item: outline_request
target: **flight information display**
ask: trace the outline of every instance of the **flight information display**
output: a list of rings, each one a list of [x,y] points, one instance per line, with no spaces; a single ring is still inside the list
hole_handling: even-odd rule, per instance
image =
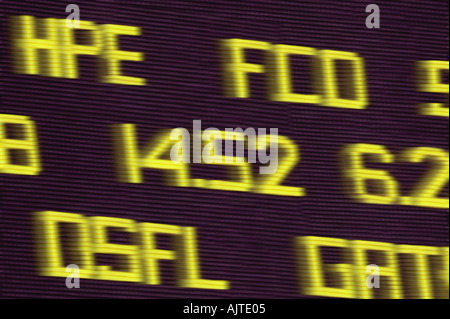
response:
[[[81,1],[6,1],[1,1],[0,208],[1,223],[0,296],[10,298],[249,298],[260,299],[335,298],[376,299],[448,299],[449,235],[449,175],[448,126],[449,122],[448,1],[375,1],[249,0]]]

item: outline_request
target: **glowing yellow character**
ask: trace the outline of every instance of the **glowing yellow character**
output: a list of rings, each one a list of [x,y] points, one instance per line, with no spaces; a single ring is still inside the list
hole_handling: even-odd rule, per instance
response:
[[[171,225],[148,223],[142,223],[137,227],[139,227],[141,255],[144,270],[145,282],[146,284],[155,285],[161,285],[161,279],[158,260],[176,260],[177,256],[175,251],[158,249],[156,239],[156,234],[167,234],[175,236],[181,235],[182,231],[182,227]]]
[[[269,99],[273,101],[300,103],[319,104],[321,100],[320,96],[316,94],[299,94],[293,92],[293,88],[291,72],[291,65],[289,59],[290,55],[299,55],[313,57],[317,54],[317,50],[313,48],[307,47],[285,45],[279,44],[281,45],[273,45],[271,50],[268,54],[267,60],[266,73],[268,73],[269,83]]]
[[[204,130],[202,136],[203,141],[207,142],[203,149],[202,156],[203,163],[214,165],[225,165],[229,166],[229,175],[233,181],[217,180],[210,180],[196,179],[193,181],[197,187],[212,189],[234,191],[250,191],[253,185],[251,166],[245,159],[242,154],[239,156],[222,156],[222,140],[229,146],[229,142],[236,140],[237,149],[244,143],[246,136],[244,132],[226,131]]]
[[[406,272],[406,284],[410,289],[411,297],[417,299],[417,298],[424,299],[433,299],[433,292],[432,279],[429,264],[429,256],[439,256],[441,253],[439,248],[435,247],[422,246],[404,245],[399,245],[397,248],[397,253],[405,255],[406,258],[404,259],[407,264],[408,269]]]
[[[228,281],[220,280],[210,280],[201,278],[200,263],[197,247],[198,247],[197,240],[196,229],[193,227],[183,227],[182,236],[176,237],[177,243],[176,241],[178,261],[176,265],[177,270],[178,284],[181,287],[188,288],[207,289],[226,290],[230,289],[230,285]]]
[[[141,273],[142,275],[139,253],[139,246],[130,244],[128,245],[122,245],[109,243],[108,229],[118,229],[130,233],[130,237],[136,236],[137,228],[135,221],[127,219],[104,217],[94,217],[88,218],[91,224],[92,254],[109,254],[116,255],[118,261],[115,265],[114,271],[111,266],[99,265],[94,265],[95,275],[95,279],[134,282],[142,282]]]
[[[261,50],[265,51],[270,50],[271,44],[267,42],[239,39],[229,39],[220,41],[220,53],[222,62],[224,89],[225,96],[239,98],[250,98],[250,89],[247,74],[250,73],[265,73],[265,68],[263,65],[253,64],[245,62],[245,49]]]
[[[299,273],[301,285],[301,293],[306,295],[341,298],[355,298],[356,294],[353,281],[352,267],[348,253],[349,241],[342,239],[319,237],[308,236],[306,237],[299,237],[295,239],[295,246],[297,254],[297,258],[299,263]],[[347,263],[333,264],[324,264],[321,255],[321,247],[339,247],[343,252],[343,257]],[[334,287],[326,284],[325,273],[333,277]]]
[[[204,289],[212,289],[225,290],[229,289],[229,282],[220,280],[210,280],[201,278],[200,263],[197,250],[196,231],[194,227],[182,227],[178,226],[148,223],[143,223],[139,225],[140,233],[141,256],[143,260],[145,279],[145,283],[153,285],[157,285],[161,284],[161,278],[158,263],[159,260],[173,260],[175,263],[177,283],[178,287]],[[156,238],[156,234],[168,234],[173,236],[173,240],[174,250],[162,250],[157,248]]]
[[[190,186],[189,167],[185,161],[172,161],[169,156],[171,147],[176,142],[170,139],[171,131],[165,130],[159,134],[140,151],[137,144],[136,126],[133,124],[118,124],[112,126],[112,131],[114,144],[116,168],[117,175],[120,182],[129,183],[143,183],[143,176],[142,169],[147,168],[165,170],[167,174],[166,179],[167,184],[182,187]]]
[[[400,273],[400,268],[398,263],[395,245],[387,243],[355,240],[356,241],[351,241],[352,257],[354,266],[356,289],[358,293],[358,298],[363,299],[374,299],[374,289],[368,288],[366,283],[367,279],[366,269],[368,265],[374,263],[369,261],[367,252],[372,251],[380,252],[383,256],[384,263],[379,266],[379,272],[383,282],[382,292],[385,292],[383,298],[396,299],[402,299],[402,285]]]
[[[440,249],[441,254],[438,265],[432,265],[436,267],[432,269],[432,273],[437,273],[437,280],[438,284],[437,291],[434,295],[438,298],[445,299],[449,299],[449,247],[444,247]]]
[[[79,78],[77,55],[91,55],[96,56],[100,54],[102,49],[102,35],[98,26],[94,22],[86,21],[79,21],[79,27],[75,28],[66,28],[66,20],[59,20],[59,28],[61,41],[63,62],[64,66],[63,72],[65,78],[73,78],[71,79]],[[85,30],[89,31],[88,34],[91,45],[83,45],[75,43],[75,36],[76,30]]]
[[[449,177],[449,155],[447,151],[439,148],[421,147],[416,148],[411,148],[406,150],[399,155],[399,161],[404,162],[421,163],[427,161],[431,162],[432,167],[413,190],[409,196],[402,197],[400,200],[400,204],[443,209],[449,209],[449,199],[447,193],[447,198],[441,198],[440,196],[443,189],[448,185]]]
[[[0,114],[0,173],[27,175],[38,175],[41,171],[41,165],[37,135],[34,122],[29,117],[16,115],[4,114]]]
[[[146,80],[142,78],[128,76],[122,75],[121,70],[120,61],[143,61],[144,59],[143,53],[126,51],[119,50],[118,35],[127,35],[136,36],[141,35],[141,30],[139,27],[119,25],[108,24],[100,26],[103,36],[103,46],[101,54],[101,70],[102,74],[101,78],[101,82],[107,83],[127,85],[135,85],[142,86],[146,84]]]
[[[358,202],[372,204],[394,204],[399,197],[398,182],[386,171],[378,169],[369,169],[365,167],[364,156],[369,156],[378,163],[394,163],[394,157],[383,145],[365,144],[353,144],[345,147],[340,156],[340,162],[343,173],[345,187],[345,191]],[[373,185],[373,192],[370,191],[369,185]]]
[[[276,172],[265,176],[261,175],[259,178],[255,179],[255,187],[252,191],[256,193],[284,196],[291,196],[300,197],[306,195],[306,189],[299,187],[287,186],[281,185],[286,179],[296,166],[300,160],[300,150],[296,144],[286,136],[277,136],[277,142],[279,150],[278,157],[279,155],[279,165]],[[271,137],[272,136],[267,135],[263,136],[259,136],[251,146],[252,148],[265,151],[269,145]]]
[[[12,43],[14,72],[21,74],[40,75],[52,77],[63,77],[63,65],[61,60],[62,54],[62,48],[59,42],[59,37],[58,30],[61,26],[60,20],[51,18],[39,19],[39,20],[32,16],[11,16],[12,38]],[[38,30],[42,33],[46,35],[39,34]]]
[[[446,95],[446,103],[430,103],[420,104],[419,112],[423,115],[432,116],[449,117],[449,84],[442,83],[442,72],[449,70],[449,61],[436,61],[432,60],[430,61],[421,61],[416,64],[417,80],[417,87],[420,92],[439,93]]]
[[[337,51],[329,50],[323,50],[318,53],[315,65],[315,74],[317,74],[314,81],[317,93],[321,96],[322,99],[320,104],[324,106],[344,108],[361,109],[365,109],[369,103],[368,99],[364,60],[363,58],[352,52]],[[337,68],[342,64],[342,69]],[[340,80],[338,74],[342,75]]]
[[[66,267],[70,264],[75,264],[79,266],[80,270],[80,278],[90,279],[94,277],[93,267],[94,263],[91,246],[90,226],[88,220],[83,215],[70,213],[47,211],[43,211],[34,213],[34,233],[36,241],[36,254],[39,274],[43,276],[62,277],[67,277]],[[60,227],[62,223],[69,225],[69,234],[65,234],[70,238],[70,242],[65,253],[66,256],[71,256],[70,260],[65,260],[63,250]]]

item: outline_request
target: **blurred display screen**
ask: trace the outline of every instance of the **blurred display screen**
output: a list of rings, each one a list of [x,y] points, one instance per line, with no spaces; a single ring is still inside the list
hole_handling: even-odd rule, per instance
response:
[[[449,169],[448,146],[448,2],[444,1],[336,1],[249,1],[162,1],[1,1],[1,38],[2,64],[0,126],[1,297],[216,298],[448,298],[448,187]]]

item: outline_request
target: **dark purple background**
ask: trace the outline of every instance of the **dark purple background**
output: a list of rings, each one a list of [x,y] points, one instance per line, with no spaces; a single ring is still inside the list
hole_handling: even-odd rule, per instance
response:
[[[448,3],[443,1],[375,1],[381,8],[381,29],[367,29],[365,8],[370,1],[288,1],[284,0],[238,1],[75,1],[80,6],[82,20],[142,27],[143,36],[120,38],[123,50],[144,52],[145,62],[124,62],[124,74],[147,78],[147,86],[125,86],[97,83],[94,70],[95,57],[80,57],[81,78],[76,80],[12,74],[6,17],[12,15],[66,18],[65,8],[71,1],[1,1],[1,21],[3,65],[1,112],[31,116],[37,123],[44,169],[40,176],[1,175],[1,294],[6,297],[127,297],[150,298],[191,297],[230,298],[300,298],[292,241],[293,236],[320,236],[417,245],[448,246],[448,211],[415,207],[357,204],[343,192],[339,174],[337,154],[344,144],[371,143],[386,145],[394,154],[408,147],[428,146],[448,149],[448,119],[417,115],[416,106],[419,102],[443,100],[443,96],[416,92],[413,63],[419,60],[448,60]],[[163,186],[160,172],[147,170],[144,184],[115,183],[108,126],[113,123],[134,123],[138,125],[140,140],[147,140],[161,128],[191,127],[193,119],[201,119],[205,128],[249,127],[280,128],[280,134],[288,136],[302,148],[302,160],[285,185],[305,187],[309,196],[297,198]],[[176,288],[172,281],[172,273],[164,269],[164,285],[156,286],[108,281],[82,280],[82,289],[66,289],[65,278],[37,277],[31,232],[31,213],[44,210],[52,210],[86,215],[128,218],[138,221],[197,227],[203,278],[229,280],[232,288],[227,291]],[[367,110],[340,109],[303,104],[269,102],[264,97],[263,76],[252,76],[252,99],[225,98],[221,92],[218,40],[238,38],[327,49],[356,52],[365,58],[370,104]],[[403,194],[415,184],[426,166],[408,164],[387,166],[403,185]],[[215,170],[199,168],[197,177],[225,176],[219,166]],[[294,76],[299,85],[306,82],[305,75],[297,71]]]

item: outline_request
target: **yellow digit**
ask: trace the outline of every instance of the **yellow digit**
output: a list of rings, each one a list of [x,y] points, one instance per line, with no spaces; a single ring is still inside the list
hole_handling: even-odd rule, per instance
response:
[[[446,104],[440,103],[428,103],[419,105],[420,107],[420,114],[424,115],[433,116],[449,117],[449,85],[442,83],[442,79],[441,72],[445,70],[449,70],[449,61],[432,61],[421,61],[417,63],[417,68],[418,90],[422,92],[437,93],[446,94]]]
[[[235,140],[238,142],[244,142],[245,138],[245,134],[243,133],[226,131],[210,131],[203,133],[203,139],[209,141],[208,145],[206,145],[203,151],[203,161],[209,164],[230,166],[229,175],[233,181],[193,179],[193,181],[195,186],[202,188],[233,191],[250,191],[252,185],[252,172],[250,164],[242,157],[215,155],[222,152],[217,152],[217,148],[221,148],[223,146],[218,141]]]
[[[141,153],[140,159],[141,167],[165,170],[167,172],[166,179],[167,185],[170,185],[182,187],[186,187],[190,186],[189,171],[189,167],[184,161],[175,162],[170,159],[169,154],[170,150],[174,143],[170,138],[172,130],[166,130],[157,135],[154,140],[147,144],[147,145]]]
[[[30,117],[6,114],[0,114],[0,173],[27,175],[38,175],[41,170],[40,158],[35,126],[34,122],[29,118]],[[9,126],[10,130],[6,127]]]
[[[280,185],[292,171],[299,161],[300,159],[300,152],[296,144],[287,137],[283,136],[278,136],[279,160],[279,166],[277,171],[273,174],[262,176],[256,180],[253,192],[257,193],[284,196],[305,196],[306,193],[304,188],[287,186]],[[259,150],[265,150],[270,141],[269,135],[257,137],[257,145],[252,146]]]
[[[361,203],[380,204],[393,204],[397,199],[399,195],[397,181],[386,171],[378,169],[369,169],[364,166],[364,155],[368,156],[378,163],[394,163],[394,157],[383,145],[363,144],[353,144],[345,147],[342,152],[340,158],[345,186],[345,190],[349,193],[351,197]],[[368,188],[372,184],[374,195]]]
[[[142,168],[147,168],[163,170],[167,171],[166,180],[167,184],[182,187],[190,186],[189,173],[189,167],[184,161],[172,161],[169,156],[170,150],[176,142],[170,139],[171,134],[171,130],[164,131],[157,135],[143,150],[139,151],[137,144],[136,127],[132,124],[119,124],[113,126],[113,134],[117,172],[119,181],[127,183],[143,183]]]
[[[442,299],[449,299],[449,247],[444,247],[440,248],[441,254],[439,260],[439,265],[435,268],[432,269],[432,271],[437,277],[436,297]],[[431,266],[435,266],[435,264]]]
[[[175,251],[158,249],[157,246],[156,234],[181,235],[182,233],[182,227],[171,225],[148,223],[142,223],[138,225],[140,234],[139,238],[140,242],[142,263],[143,263],[145,284],[160,285],[162,281],[159,262],[161,260],[177,260],[177,255]]]
[[[422,147],[405,150],[399,157],[401,161],[405,162],[420,163],[429,160],[432,162],[432,169],[428,172],[411,193],[409,197],[403,197],[400,202],[401,204],[445,209],[449,209],[449,198],[438,198],[442,189],[448,184],[449,178],[449,154],[444,150],[436,148]]]

